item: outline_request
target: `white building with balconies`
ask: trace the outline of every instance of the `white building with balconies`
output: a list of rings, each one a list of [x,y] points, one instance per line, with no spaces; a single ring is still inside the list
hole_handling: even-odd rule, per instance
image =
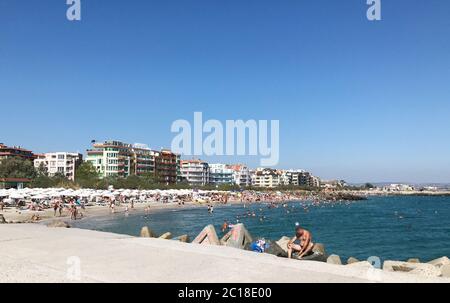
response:
[[[256,187],[265,187],[270,188],[277,187],[281,185],[282,185],[282,176],[280,172],[274,169],[266,168],[262,169],[257,169],[252,176],[252,185]]]
[[[36,169],[44,168],[50,177],[57,175],[57,174],[65,176],[68,179],[74,181],[75,177],[76,170],[82,162],[82,154],[78,153],[58,152],[53,153],[48,153],[37,155],[37,157],[34,161],[34,165]]]
[[[210,172],[210,183],[214,185],[230,185],[234,183],[234,172],[228,165],[224,164],[216,163],[218,164],[209,164]]]
[[[200,160],[182,160],[180,163],[180,172],[181,180],[187,182],[191,185],[196,186],[204,186],[210,182],[210,169],[208,163]]]
[[[252,183],[251,173],[249,168],[245,165],[240,164],[236,164],[234,165],[229,165],[229,168],[233,170],[233,175],[234,183],[239,186],[250,186]]]

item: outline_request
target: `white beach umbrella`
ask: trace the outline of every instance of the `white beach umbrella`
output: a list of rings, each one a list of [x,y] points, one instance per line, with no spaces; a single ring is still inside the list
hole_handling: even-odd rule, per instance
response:
[[[8,204],[13,202],[13,199],[9,198],[8,198],[4,200],[5,203],[9,203]]]
[[[67,191],[63,191],[59,193],[61,196],[75,196],[74,192],[71,190],[65,190]]]
[[[15,194],[11,194],[9,197],[12,199],[24,199],[25,197],[24,195],[17,193],[13,193]]]

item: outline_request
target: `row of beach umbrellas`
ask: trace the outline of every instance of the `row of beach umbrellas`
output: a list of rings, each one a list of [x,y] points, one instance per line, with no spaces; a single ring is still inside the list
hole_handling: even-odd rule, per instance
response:
[[[19,199],[28,199],[43,200],[60,197],[79,197],[84,198],[107,197],[116,197],[120,196],[129,197],[135,197],[156,195],[167,196],[183,196],[192,194],[194,190],[186,189],[151,190],[111,189],[107,190],[85,189],[44,188],[25,188],[23,189],[0,189],[0,198]],[[212,193],[217,193],[220,191],[212,190],[206,191],[201,190],[196,191],[197,195],[208,195]]]

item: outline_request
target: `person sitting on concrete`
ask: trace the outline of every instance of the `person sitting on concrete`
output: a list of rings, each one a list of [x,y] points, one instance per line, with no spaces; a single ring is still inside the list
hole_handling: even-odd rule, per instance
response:
[[[292,258],[293,253],[298,259],[302,259],[305,256],[307,256],[312,253],[312,251],[314,244],[312,241],[312,237],[310,232],[304,229],[297,225],[295,230],[296,234],[294,238],[289,241],[287,245],[288,251],[288,258]]]

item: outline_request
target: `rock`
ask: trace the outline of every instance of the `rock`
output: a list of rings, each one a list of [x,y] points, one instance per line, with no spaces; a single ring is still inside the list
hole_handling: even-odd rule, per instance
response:
[[[431,264],[423,263],[412,263],[397,261],[385,261],[383,265],[383,270],[387,271],[400,272],[415,274],[428,277],[437,277],[441,275],[440,269],[435,266]]]
[[[313,247],[312,251],[317,254],[326,255],[325,249],[323,244],[319,243],[315,243]]]
[[[392,261],[388,260],[383,263],[383,267],[382,269],[386,271],[403,272],[409,272],[413,270],[413,269],[417,267],[416,263],[412,263],[397,261]]]
[[[348,257],[347,264],[350,264],[360,262],[359,260],[353,257],[350,257],[349,259]]]
[[[187,243],[188,241],[189,243],[189,236],[187,235],[182,235],[180,236],[179,236],[173,239],[174,240]]]
[[[275,242],[284,252],[287,257],[288,254],[288,250],[287,246],[291,238],[284,236],[283,237],[279,239],[279,240]]]
[[[0,214],[0,224],[6,224],[7,222],[5,219],[3,214]]]
[[[170,239],[172,238],[172,234],[169,232],[167,232],[163,234],[158,238],[163,239]]]
[[[325,250],[324,245],[320,243],[316,243],[313,248],[312,250],[313,254],[303,257],[302,260],[307,260],[325,262],[327,261],[327,256]],[[284,236],[272,244],[276,245],[277,253],[276,255],[284,257],[288,257],[288,250],[287,246],[288,244],[291,240],[291,238]],[[296,258],[294,254],[292,258]]]
[[[445,265],[449,265],[450,263],[450,259],[444,256],[444,257],[439,258],[431,261],[427,263],[433,265],[439,268],[440,268]]]
[[[271,254],[280,257],[287,257],[287,246],[286,249],[281,248],[278,243],[274,241],[267,241],[268,245],[269,245],[267,249],[266,248],[265,253]]]
[[[450,278],[450,264],[445,264],[447,265],[444,265],[440,268],[441,272],[441,276],[446,278]]]
[[[140,237],[149,238],[154,238],[155,236],[155,235],[151,229],[146,226],[142,227],[142,228],[140,232]]]
[[[246,245],[252,244],[253,240],[251,236],[245,227],[244,224],[240,223],[235,225],[220,241],[221,245],[242,249],[244,249]]]
[[[193,241],[192,243],[201,244],[217,245],[221,245],[214,227],[213,225],[209,225],[205,227]]]
[[[320,243],[315,243],[312,249],[312,254],[302,257],[301,260],[315,261],[322,262],[326,262],[328,257],[326,254],[325,250],[324,245]],[[293,258],[299,259],[294,255]]]
[[[373,266],[370,262],[366,261],[362,261],[358,262],[355,262],[345,265],[351,267],[355,267],[369,269],[373,268]]]
[[[330,255],[327,259],[327,263],[332,264],[338,265],[342,265],[342,262],[340,256],[334,254]]]
[[[420,263],[420,260],[417,258],[411,258],[406,261],[409,263]]]
[[[61,220],[56,220],[54,221],[53,221],[47,224],[47,227],[58,228],[70,228],[70,225],[68,223]]]

